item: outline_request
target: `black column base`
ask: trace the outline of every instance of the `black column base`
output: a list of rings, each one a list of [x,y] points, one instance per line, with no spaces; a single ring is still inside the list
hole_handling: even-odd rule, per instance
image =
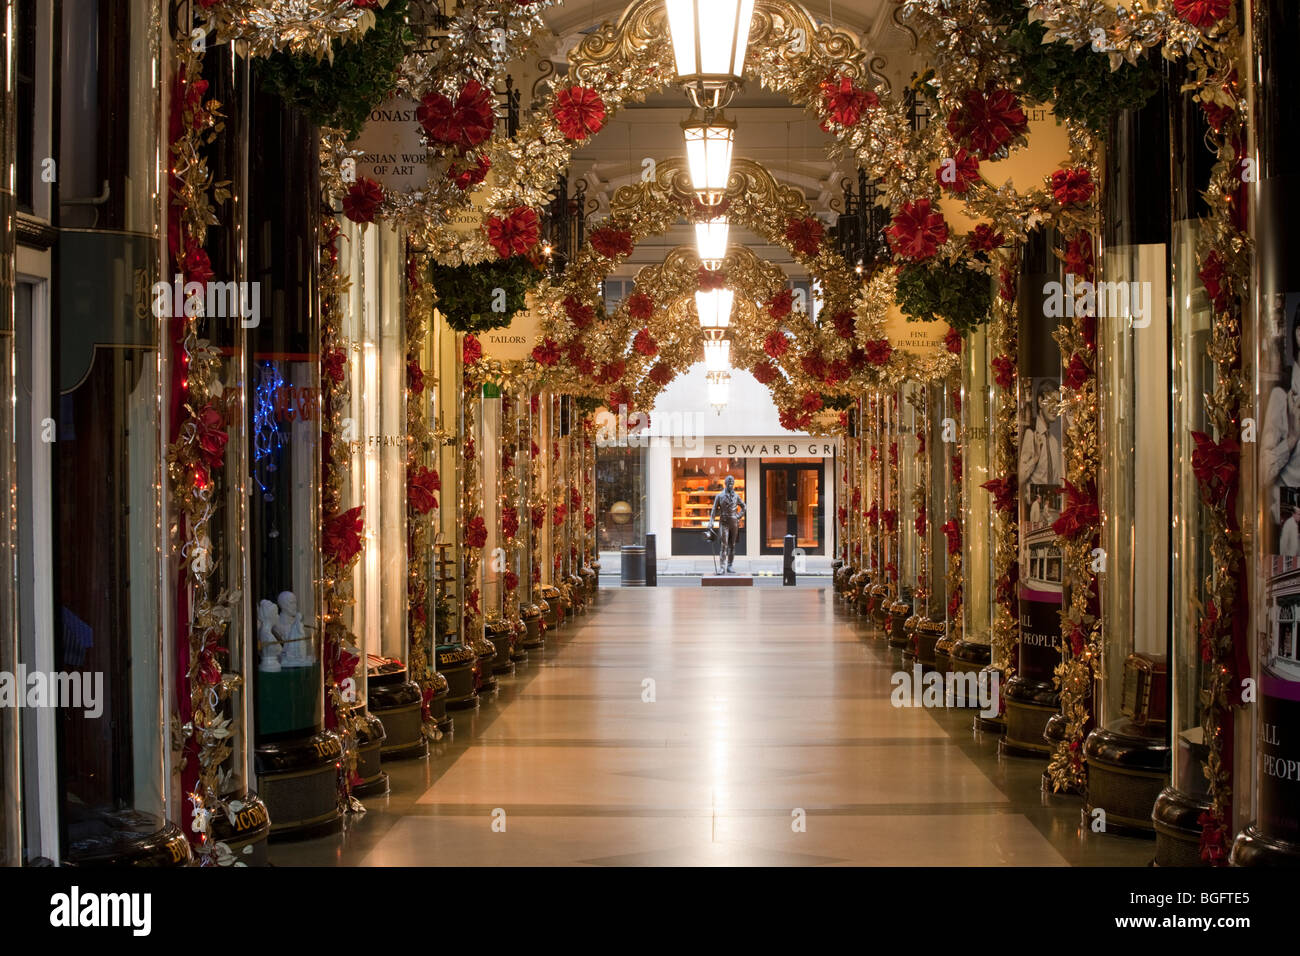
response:
[[[445,701],[445,710],[458,710],[471,709],[478,706],[478,694],[475,679],[475,655],[473,649],[461,644],[438,645],[436,650],[437,658],[437,671],[444,676],[448,684],[448,694]]]
[[[330,731],[322,731],[306,738],[260,743],[255,747],[255,767],[259,793],[271,817],[270,840],[303,839],[339,831],[342,826],[343,811],[340,803],[338,762],[342,756],[341,740]]]
[[[100,812],[91,811],[84,807],[70,807],[68,825],[69,847],[64,857],[64,865],[87,867],[159,866],[164,867],[189,866],[194,860],[189,842],[179,826],[152,814],[130,809]]]
[[[522,647],[530,650],[543,648],[545,643],[542,627],[543,613],[541,606],[534,604],[525,605],[522,610],[523,617],[526,630],[521,643]]]
[[[1200,844],[1202,828],[1198,818],[1212,808],[1209,802],[1197,799],[1169,785],[1160,792],[1152,811],[1152,822],[1156,840],[1154,865],[1161,867],[1193,867],[1210,865],[1201,856]]]
[[[233,825],[225,815],[214,815],[211,824],[211,832],[214,839],[227,845],[233,854],[235,861],[250,866],[268,866],[267,847],[270,831],[269,813],[257,793],[248,791],[225,798],[235,814]]]
[[[368,687],[370,712],[382,720],[386,737],[380,750],[381,761],[386,761],[423,758],[429,752],[424,732],[422,691],[417,683],[406,679],[407,674],[404,669],[395,680],[386,680],[382,683],[371,681]]]
[[[1300,867],[1300,845],[1268,836],[1259,830],[1258,824],[1250,824],[1237,837],[1232,847],[1230,861],[1233,866],[1292,868]]]
[[[1052,684],[1027,680],[1018,675],[1005,685],[1004,691],[1006,732],[999,745],[999,754],[1029,758],[1042,758],[1050,755],[1051,749],[1045,736],[1048,721],[1058,712],[1059,696]]]
[[[513,675],[515,667],[512,658],[514,646],[513,631],[510,622],[504,619],[498,619],[486,623],[487,637],[496,650],[495,654],[486,665],[494,675]]]
[[[470,642],[470,646],[476,657],[476,687],[480,696],[494,692],[498,687],[498,681],[492,670],[493,663],[497,656],[497,649],[494,643],[484,636],[480,636]]]
[[[908,646],[908,637],[905,631],[905,625],[911,614],[911,604],[903,601],[897,601],[888,606],[887,630],[889,646],[901,650]]]
[[[1171,761],[1170,747],[1164,738],[1146,735],[1126,717],[1105,727],[1093,730],[1085,740],[1083,750],[1088,770],[1084,809],[1090,817],[1094,808],[1105,811],[1105,832],[1155,837],[1152,810],[1168,781]]]
[[[367,712],[362,715],[364,726],[357,731],[357,757],[356,772],[361,781],[351,786],[351,794],[359,798],[386,794],[390,788],[387,774],[381,769],[381,750],[386,737],[382,721],[373,714]]]

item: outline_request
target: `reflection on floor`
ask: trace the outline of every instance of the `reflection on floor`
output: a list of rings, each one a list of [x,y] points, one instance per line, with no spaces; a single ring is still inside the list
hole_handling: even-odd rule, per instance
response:
[[[392,795],[369,800],[342,836],[271,847],[271,861],[280,865],[1146,865],[1153,855],[1151,841],[1086,832],[1077,799],[1044,797],[1040,792],[1041,761],[997,758],[995,740],[973,734],[970,710],[895,709],[889,702],[890,675],[902,666],[886,644],[834,609],[829,589],[603,589],[597,608],[560,631],[544,652],[536,652],[477,713],[457,715],[455,735],[427,760],[389,764]]]

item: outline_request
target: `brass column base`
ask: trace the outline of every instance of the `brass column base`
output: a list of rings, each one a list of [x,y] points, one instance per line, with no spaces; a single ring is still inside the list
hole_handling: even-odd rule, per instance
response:
[[[1090,732],[1084,743],[1084,756],[1087,766],[1087,785],[1085,793],[1085,811],[1090,819],[1095,808],[1105,812],[1105,832],[1154,837],[1155,831],[1152,819],[1152,809],[1168,781],[1170,762],[1170,750],[1163,737],[1149,737],[1126,718]]]
[[[1200,842],[1202,829],[1199,819],[1201,814],[1210,810],[1210,804],[1197,799],[1169,785],[1159,794],[1152,811],[1152,823],[1155,835],[1155,865],[1159,867],[1193,867],[1210,865],[1201,856]]]
[[[1048,722],[1057,711],[1059,705],[1054,699],[1055,693],[1050,684],[1046,685],[1024,681],[1017,677],[1008,683],[1004,690],[1005,708],[1004,717],[1006,728],[1005,734],[999,745],[999,752],[1004,755],[1031,758],[1041,758],[1049,755],[1051,748],[1044,735]]]

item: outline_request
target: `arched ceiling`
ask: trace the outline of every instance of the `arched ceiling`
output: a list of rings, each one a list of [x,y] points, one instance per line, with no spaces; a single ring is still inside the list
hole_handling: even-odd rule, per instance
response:
[[[842,205],[842,181],[857,174],[851,162],[833,160],[828,151],[831,140],[810,113],[750,81],[727,108],[727,115],[738,123],[735,155],[761,162],[780,182],[801,188],[815,214],[831,225]],[[573,153],[571,180],[586,180],[588,198],[597,219],[607,212],[609,198],[616,189],[641,177],[645,159],[661,160],[684,153],[680,123],[689,113],[689,103],[681,91],[673,87],[619,112],[601,133]],[[863,46],[884,59],[876,66],[897,91],[907,83],[915,66],[911,36],[894,23],[895,0],[815,0],[803,4],[817,20],[858,35]],[[554,34],[552,58],[561,71],[566,53],[582,36],[605,21],[616,22],[628,4],[623,0],[572,0],[547,9],[543,15]],[[694,241],[690,227],[683,224],[663,235],[646,240],[613,275],[630,278],[642,265],[662,261],[668,250]],[[749,244],[755,253],[782,266],[795,278],[803,273],[784,250],[738,230],[731,241]]]

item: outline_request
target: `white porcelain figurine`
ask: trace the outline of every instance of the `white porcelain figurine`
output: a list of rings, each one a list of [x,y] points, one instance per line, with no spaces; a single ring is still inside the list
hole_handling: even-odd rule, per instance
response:
[[[312,658],[310,640],[305,634],[302,615],[299,610],[298,599],[292,592],[284,591],[278,597],[279,616],[275,631],[285,648],[281,661],[284,667],[306,667],[314,663]]]
[[[283,646],[275,633],[278,610],[276,604],[268,600],[260,600],[258,608],[258,632],[259,670],[267,672],[277,672],[281,670],[280,657]]]

